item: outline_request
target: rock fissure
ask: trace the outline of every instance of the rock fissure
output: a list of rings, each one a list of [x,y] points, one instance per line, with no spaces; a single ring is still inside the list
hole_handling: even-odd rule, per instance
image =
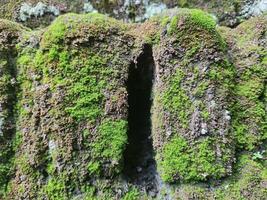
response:
[[[265,49],[266,37],[266,17],[253,18],[233,29],[218,27],[210,15],[200,10],[178,9],[154,18],[142,24],[133,24],[123,23],[100,14],[88,14],[84,15],[68,14],[58,17],[51,26],[41,31],[31,31],[20,25],[6,20],[0,20],[0,129],[0,195],[0,199],[49,199],[53,200],[82,199],[120,199],[124,200],[147,199],[265,199],[266,165],[266,53]]]
[[[156,178],[157,174],[156,169],[156,163],[154,157],[154,152],[152,144],[151,129],[151,113],[150,113],[152,101],[152,90],[154,75],[154,64],[151,46],[145,44],[144,50],[137,60],[137,63],[131,63],[129,70],[129,75],[127,83],[129,113],[128,116],[128,122],[129,126],[128,131],[128,143],[124,155],[124,174],[127,180],[134,185],[140,188],[150,195],[155,196],[158,191]]]

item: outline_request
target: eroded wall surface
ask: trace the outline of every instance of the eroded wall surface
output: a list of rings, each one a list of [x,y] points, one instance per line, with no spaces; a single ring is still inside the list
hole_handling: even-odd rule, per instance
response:
[[[169,199],[264,199],[266,195],[266,78],[266,32],[267,20],[265,16],[250,19],[234,29],[219,27],[210,15],[200,10],[170,10],[165,14],[147,21],[142,24],[127,24],[97,13],[80,15],[76,14],[68,14],[60,16],[47,28],[32,31],[16,23],[0,19],[0,95],[1,102],[0,113],[0,194],[3,199],[136,199],[148,198]],[[126,83],[128,79],[130,66],[136,64],[147,46],[151,47],[154,65],[151,118],[153,144],[158,176],[158,191],[154,194],[149,193],[149,188],[144,188],[126,181],[123,175],[124,159],[124,152],[128,142],[127,132],[128,128],[128,97]]]

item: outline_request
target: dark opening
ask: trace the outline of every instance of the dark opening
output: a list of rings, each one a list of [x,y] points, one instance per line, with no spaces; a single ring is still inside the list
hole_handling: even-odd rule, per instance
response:
[[[129,183],[134,184],[145,192],[151,195],[156,195],[157,192],[155,178],[156,180],[156,166],[154,158],[153,146],[152,146],[150,110],[151,110],[152,99],[151,97],[154,74],[154,63],[152,54],[152,50],[150,46],[145,46],[142,54],[137,60],[137,64],[131,64],[129,71],[129,75],[127,84],[129,112],[128,117],[129,130],[128,131],[128,145],[124,154],[124,173]]]

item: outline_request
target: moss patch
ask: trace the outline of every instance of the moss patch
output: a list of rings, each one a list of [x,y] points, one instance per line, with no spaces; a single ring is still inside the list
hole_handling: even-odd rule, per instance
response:
[[[223,160],[225,161],[218,160],[218,159],[215,153],[215,144],[217,143],[214,138],[206,138],[189,145],[189,143],[183,138],[179,137],[175,137],[164,146],[162,156],[161,168],[163,172],[162,177],[164,181],[170,182],[174,182],[180,179],[187,181],[202,181],[206,180],[210,178],[222,178],[225,174],[224,162],[232,156],[225,154]]]

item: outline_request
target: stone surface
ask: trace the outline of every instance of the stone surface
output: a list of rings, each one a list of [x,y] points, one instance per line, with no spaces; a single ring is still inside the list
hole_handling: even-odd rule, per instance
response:
[[[98,12],[128,22],[142,22],[153,16],[162,12],[168,8],[200,8],[212,14],[220,24],[232,27],[234,27],[252,16],[257,16],[262,14],[267,11],[267,4],[266,0],[223,0],[225,1],[217,0],[208,1],[204,0],[138,0],[72,0],[2,0],[0,3],[0,18],[11,19],[32,28],[43,27],[49,25],[59,14],[63,14],[71,12],[78,13]]]
[[[152,198],[167,199],[264,199],[266,195],[266,78],[266,36],[267,22],[266,15],[250,19],[234,29],[219,27],[210,15],[200,10],[174,9],[141,24],[124,23],[100,14],[94,13],[84,15],[68,14],[59,17],[47,28],[32,31],[16,23],[0,19],[0,133],[0,195],[2,199],[141,199],[147,195]],[[141,188],[125,180],[123,176],[124,159],[123,155],[127,142],[127,133],[128,97],[126,85],[130,66],[139,64],[141,56],[149,45],[155,63],[151,116],[153,145],[156,154],[158,191]]]

